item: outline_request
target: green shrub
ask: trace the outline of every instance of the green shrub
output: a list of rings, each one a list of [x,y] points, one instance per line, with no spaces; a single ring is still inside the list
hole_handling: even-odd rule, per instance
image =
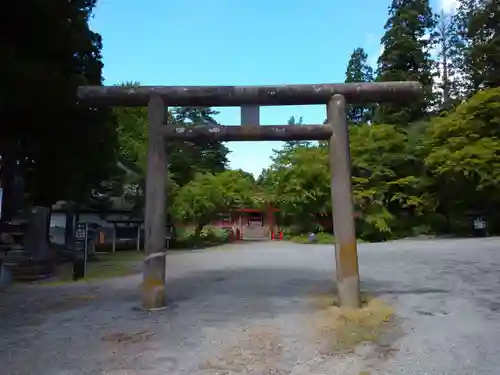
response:
[[[304,244],[335,244],[335,238],[332,234],[324,232],[316,233],[316,238],[314,242],[310,242],[308,233],[297,235],[288,235],[284,234],[284,239],[290,241],[297,243]],[[363,242],[362,240],[358,239],[357,242]]]
[[[308,233],[297,235],[285,236],[284,239],[287,240],[297,243],[306,244],[312,243],[321,244],[331,244],[335,243],[335,238],[332,234],[321,232],[317,233],[316,234],[316,238],[314,242],[310,242],[309,239],[309,235]]]
[[[214,246],[230,242],[230,229],[220,228],[204,228],[198,238],[195,237],[195,229],[181,229],[177,231],[177,236],[175,241],[172,245],[172,249],[190,249],[207,247]]]

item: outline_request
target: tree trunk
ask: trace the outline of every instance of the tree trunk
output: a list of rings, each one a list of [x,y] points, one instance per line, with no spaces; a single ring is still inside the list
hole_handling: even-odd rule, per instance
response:
[[[65,235],[64,233],[65,241],[65,247],[68,249],[73,249],[74,247],[74,238],[75,224],[76,220],[75,211],[73,206],[69,206],[66,211],[65,216]]]
[[[16,191],[16,182],[20,181],[16,177],[18,172],[18,168],[15,151],[8,148],[2,154],[1,183],[3,189],[2,210],[2,221],[11,221],[14,217],[17,211],[17,206],[19,205],[18,198],[19,195]]]
[[[46,231],[46,239],[50,247],[52,243],[50,231],[51,225],[52,206],[50,206],[49,205],[47,214]]]
[[[44,260],[55,259],[48,239],[48,233],[50,225],[50,214],[51,210],[49,207],[35,206],[30,211],[27,216],[28,220],[28,225],[25,240],[25,247],[28,253],[33,259]]]
[[[205,225],[206,224],[198,224],[195,230],[194,234],[194,238],[197,242],[200,239],[202,231]]]

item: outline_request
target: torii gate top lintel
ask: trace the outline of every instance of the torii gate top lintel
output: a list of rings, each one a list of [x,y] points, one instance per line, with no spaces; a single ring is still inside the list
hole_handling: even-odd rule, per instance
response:
[[[151,96],[160,96],[167,106],[190,106],[197,107],[253,105],[262,106],[303,105],[327,104],[333,95],[339,94],[345,97],[346,101],[351,104],[356,104],[372,102],[402,102],[414,99],[420,95],[422,88],[420,82],[406,82],[394,81],[392,82],[371,82],[328,84],[309,84],[261,86],[81,86],[78,90],[78,98],[82,102],[98,106],[147,106]]]

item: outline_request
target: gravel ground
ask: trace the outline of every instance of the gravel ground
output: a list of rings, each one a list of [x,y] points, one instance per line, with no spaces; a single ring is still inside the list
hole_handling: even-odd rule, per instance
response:
[[[312,311],[310,300],[313,295],[332,291],[334,268],[333,247],[320,245],[302,245],[279,242],[259,242],[230,245],[214,250],[170,254],[167,258],[169,305],[166,310],[150,313],[137,309],[139,275],[96,283],[61,286],[17,286],[0,294],[0,373],[8,375],[80,375],[269,374],[334,374],[357,375],[364,371],[368,374],[496,374],[500,372],[500,266],[500,238],[414,241],[404,240],[381,244],[361,244],[359,250],[363,290],[394,305],[401,322],[401,334],[391,345],[391,353],[379,354],[376,346],[365,345],[348,355],[323,355],[318,349],[309,324]]]

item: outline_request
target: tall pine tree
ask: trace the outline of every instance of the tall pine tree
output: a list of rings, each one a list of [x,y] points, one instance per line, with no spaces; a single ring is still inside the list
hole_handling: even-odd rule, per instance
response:
[[[439,74],[439,79],[437,83],[437,91],[440,96],[439,105],[439,109],[448,110],[457,105],[466,95],[463,79],[463,56],[461,51],[462,47],[461,38],[457,32],[457,28],[453,16],[442,11],[439,20],[437,28],[438,56],[437,54]]]
[[[468,95],[472,94],[479,89],[487,87],[496,87],[500,86],[500,1],[496,0],[459,0],[459,4],[455,18],[455,22],[457,26],[457,33],[461,39],[461,43],[463,58],[463,62],[465,77],[468,84]]]
[[[435,42],[435,30],[437,19],[430,8],[429,0],[393,0],[389,10],[389,18],[385,25],[385,33],[381,40],[384,50],[378,60],[377,81],[419,81],[425,89],[421,98],[403,106],[399,104],[383,104],[378,107],[376,115],[376,121],[394,124],[406,124],[420,119],[426,116],[427,112],[435,103],[434,94],[432,89],[433,83],[433,67],[435,63],[431,57],[431,50]]]
[[[367,63],[368,56],[363,48],[358,47],[352,52],[347,66],[345,83],[354,82],[369,82],[373,81],[373,68]],[[373,105],[367,105],[361,106],[357,105],[349,105],[347,111],[348,122],[359,123],[371,121],[373,113]]]

